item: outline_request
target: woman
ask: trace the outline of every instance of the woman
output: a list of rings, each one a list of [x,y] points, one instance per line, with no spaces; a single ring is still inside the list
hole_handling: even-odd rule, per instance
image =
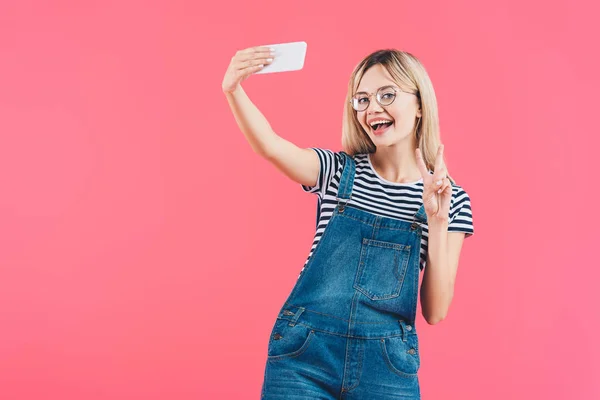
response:
[[[445,318],[451,303],[462,244],[465,237],[474,234],[469,196],[448,174],[443,158],[443,147],[440,143],[436,96],[428,75],[419,60],[409,53],[392,49],[376,51],[363,59],[356,67],[350,79],[344,112],[341,152],[315,148],[302,149],[277,135],[241,88],[241,82],[274,59],[268,48],[256,47],[240,51],[233,57],[221,85],[237,122],[253,149],[308,192],[317,194],[319,202],[315,240],[296,284],[279,313],[270,337],[262,394],[263,399],[420,399],[418,372],[420,365],[417,331],[415,325],[420,272],[424,270],[420,296],[422,313],[428,324],[436,324]]]

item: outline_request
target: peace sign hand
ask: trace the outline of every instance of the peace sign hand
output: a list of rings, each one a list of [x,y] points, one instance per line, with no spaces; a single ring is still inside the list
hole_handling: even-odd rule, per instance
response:
[[[433,175],[430,174],[424,161],[421,152],[419,148],[416,149],[416,155],[417,163],[423,178],[424,187],[423,196],[423,203],[428,220],[435,219],[441,221],[449,221],[450,202],[452,197],[452,186],[450,181],[447,177],[447,171],[443,162],[443,155],[444,145],[440,144],[436,157]]]

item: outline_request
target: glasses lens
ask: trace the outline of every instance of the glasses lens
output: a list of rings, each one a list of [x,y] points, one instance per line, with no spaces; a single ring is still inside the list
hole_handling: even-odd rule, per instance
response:
[[[367,95],[363,94],[358,94],[353,97],[352,101],[352,105],[355,110],[359,111],[363,111],[368,108],[369,103],[369,99]]]
[[[380,104],[385,106],[389,105],[394,101],[396,94],[393,88],[389,87],[384,87],[379,90],[377,94],[377,98]]]

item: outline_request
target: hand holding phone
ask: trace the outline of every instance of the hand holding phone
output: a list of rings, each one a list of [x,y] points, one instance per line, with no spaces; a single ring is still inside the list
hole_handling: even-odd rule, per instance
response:
[[[232,93],[240,86],[241,82],[248,78],[252,74],[257,73],[261,74],[268,73],[292,71],[303,69],[307,46],[306,42],[292,42],[286,43],[252,47],[238,51],[232,58],[222,82],[222,90],[226,93]]]
[[[307,47],[307,43],[302,41],[300,42],[292,42],[267,45],[261,47],[271,48],[275,50],[273,61],[256,72],[256,74],[260,74],[292,71],[301,70],[304,65]]]
[[[222,82],[222,89],[224,93],[234,93],[240,86],[240,84],[252,74],[260,70],[273,61],[274,53],[267,47],[262,47],[258,46],[237,51],[231,60]]]

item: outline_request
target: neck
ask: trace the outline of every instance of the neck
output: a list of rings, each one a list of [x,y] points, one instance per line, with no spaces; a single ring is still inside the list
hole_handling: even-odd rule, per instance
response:
[[[415,182],[422,178],[416,159],[415,152],[416,147],[412,140],[405,140],[393,146],[385,147],[378,147],[376,153],[369,154],[372,166],[380,176],[389,181],[399,183],[408,183]]]

